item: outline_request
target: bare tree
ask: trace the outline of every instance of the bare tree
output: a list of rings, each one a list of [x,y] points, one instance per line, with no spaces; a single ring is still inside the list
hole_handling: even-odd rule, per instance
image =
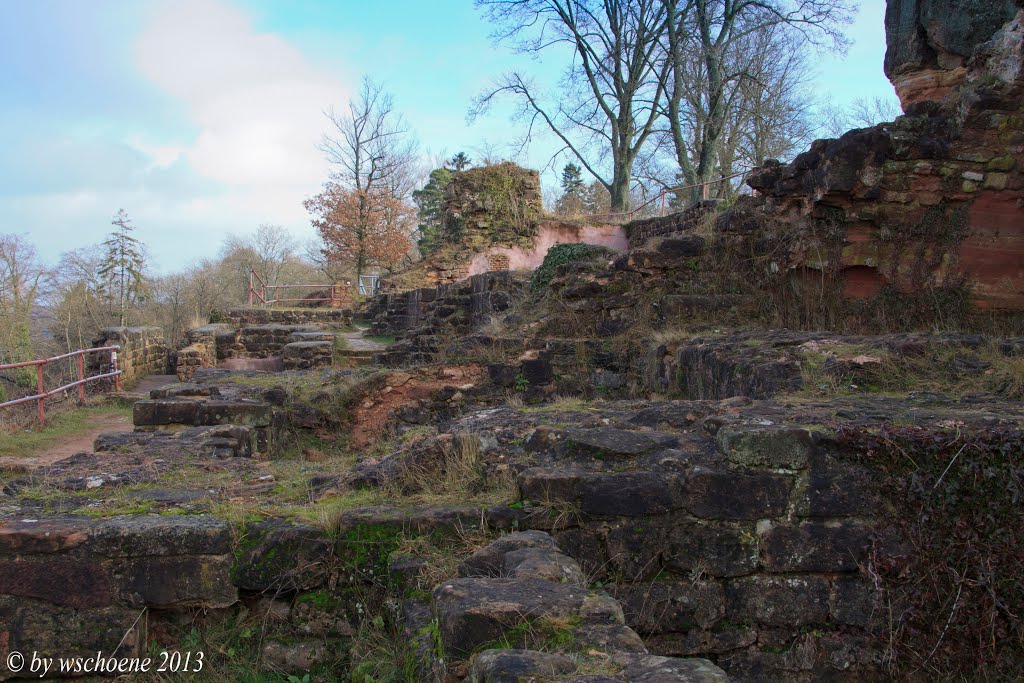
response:
[[[68,252],[62,255],[55,270],[49,300],[49,307],[54,322],[52,331],[55,337],[62,340],[64,351],[70,351],[87,347],[99,329],[116,323],[117,319],[109,306],[108,280],[99,274],[104,255],[100,244]]]
[[[51,272],[40,262],[34,246],[21,236],[13,234],[0,235],[0,358],[11,361],[24,361],[33,357],[32,325],[34,310],[38,304]]]
[[[323,136],[319,148],[337,169],[331,178],[344,188],[361,192],[376,192],[385,188],[397,197],[406,198],[414,188],[417,178],[416,144],[403,117],[395,111],[392,96],[384,91],[382,86],[364,77],[357,97],[349,100],[345,112],[339,113],[330,108],[325,113],[334,130]]]
[[[500,78],[493,88],[476,99],[470,118],[483,112],[500,93],[512,94],[521,104],[521,113],[529,122],[524,144],[529,141],[536,123],[546,126],[564,145],[555,156],[568,151],[610,192],[612,211],[623,211],[629,208],[633,167],[655,125],[658,114],[657,102],[663,97],[665,78],[660,39],[665,27],[666,11],[661,0],[476,0],[491,21],[500,26],[495,38],[511,41],[518,51],[536,53],[555,46],[570,46],[575,54],[555,103],[550,103],[527,78],[515,71]]]
[[[739,85],[765,87],[767,83],[759,83],[750,63],[738,58],[751,37],[774,27],[784,27],[798,32],[809,44],[822,45],[829,41],[837,49],[844,48],[845,42],[839,27],[849,21],[853,7],[851,0],[662,0],[666,9],[667,19],[664,44],[667,53],[670,76],[664,110],[681,175],[689,185],[701,185],[711,181],[720,163],[718,155],[739,101],[737,95],[745,90]],[[690,194],[693,201],[701,197],[701,187],[694,187]]]
[[[797,34],[782,27],[772,26],[752,34],[738,44],[735,56],[737,62],[743,64],[749,77],[737,80],[730,96],[730,112],[720,146],[715,174],[721,179],[708,194],[727,199],[735,197],[741,188],[740,178],[731,178],[745,169],[759,165],[767,158],[785,159],[808,144],[813,136],[813,128],[809,122],[812,101],[807,88],[811,75],[806,58],[806,52]]]
[[[405,215],[411,209],[408,201],[422,174],[415,154],[417,146],[401,116],[395,111],[392,97],[370,79],[364,78],[358,96],[349,101],[346,113],[325,112],[333,127],[332,133],[323,137],[320,148],[337,170],[324,185],[322,192],[304,202],[323,238],[322,257],[317,259],[323,272],[333,279],[351,268],[357,278],[367,272],[368,267],[389,263],[394,244],[404,244],[407,252],[412,234],[405,221],[391,220],[394,215]],[[355,235],[355,239],[335,240],[327,238],[338,234]],[[389,255],[378,262],[367,256],[383,252]],[[394,229],[404,230],[409,234],[397,235]],[[388,230],[379,229],[386,223]]]
[[[172,344],[177,345],[184,342],[188,330],[194,319],[189,307],[190,279],[185,273],[175,273],[151,279],[152,297],[152,306],[148,314],[150,324],[157,323],[164,331],[165,339]]]
[[[282,226],[271,224],[261,224],[254,233],[246,235],[229,235],[222,244],[220,252],[221,267],[230,272],[229,277],[235,291],[244,292],[247,286],[250,269],[254,271],[267,283],[288,284],[295,264],[299,261],[297,241],[291,233]]]
[[[871,127],[883,122],[891,122],[904,113],[898,99],[891,95],[887,98],[880,96],[870,97],[861,97],[854,100],[850,109],[850,114],[849,118],[853,127]]]
[[[865,97],[857,98],[847,107],[842,107],[827,99],[818,106],[818,134],[827,137],[838,138],[850,130],[857,128],[871,127],[880,123],[893,121],[904,112],[895,96],[876,96],[871,98]]]

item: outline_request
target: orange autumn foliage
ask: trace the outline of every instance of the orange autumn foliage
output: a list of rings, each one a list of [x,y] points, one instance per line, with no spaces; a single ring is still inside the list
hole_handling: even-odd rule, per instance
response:
[[[412,244],[410,238],[416,225],[416,210],[385,189],[369,190],[349,190],[330,180],[322,192],[304,202],[304,206],[312,216],[312,222],[323,242],[322,252],[328,261],[352,270],[357,277],[373,269],[391,269],[409,254]]]

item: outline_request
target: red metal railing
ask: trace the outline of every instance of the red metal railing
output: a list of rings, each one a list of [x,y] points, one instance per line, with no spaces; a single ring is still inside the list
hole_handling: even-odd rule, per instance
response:
[[[38,415],[40,426],[45,425],[45,417],[44,400],[56,394],[77,387],[80,401],[85,399],[85,385],[90,382],[106,378],[114,377],[115,392],[120,390],[120,376],[123,372],[117,368],[117,353],[121,347],[115,346],[99,347],[76,351],[49,358],[23,362],[6,364],[0,364],[0,371],[4,370],[35,366],[37,370],[37,394],[5,402],[0,404],[0,409],[32,401],[38,401]],[[44,379],[43,368],[48,364],[68,358],[77,358],[77,366],[78,380],[48,391],[44,387]],[[85,377],[84,354],[109,351],[111,355],[111,372]]]
[[[280,303],[327,302],[336,302],[341,300],[341,294],[345,291],[346,287],[333,284],[266,284],[263,280],[254,270],[250,270],[249,297],[249,306],[253,305],[258,301],[265,306],[271,306]],[[329,290],[329,297],[281,297],[281,290],[296,290],[294,289],[313,290]],[[258,281],[259,289],[255,288]]]

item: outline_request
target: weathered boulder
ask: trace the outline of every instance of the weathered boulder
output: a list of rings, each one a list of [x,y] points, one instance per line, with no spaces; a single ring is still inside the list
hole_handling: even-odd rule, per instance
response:
[[[100,520],[68,516],[0,522],[0,606],[10,599],[24,605],[39,603],[51,606],[37,609],[40,620],[18,619],[7,637],[39,643],[41,653],[66,654],[54,651],[60,639],[45,640],[46,618],[67,619],[70,625],[94,617],[102,623],[109,615],[119,619],[127,610],[136,614],[120,632],[128,632],[140,609],[222,608],[237,602],[238,594],[230,579],[231,556],[229,531],[225,522],[206,516],[139,516],[114,517]],[[103,645],[108,651],[117,645],[117,640]],[[68,610],[76,611],[82,616],[68,615]]]
[[[551,678],[573,673],[576,669],[576,664],[567,656],[527,650],[507,649],[485,650],[474,657],[469,672],[469,680],[473,683],[517,683],[538,676]]]
[[[621,603],[627,624],[638,633],[646,635],[667,632],[682,632],[710,628],[725,616],[725,597],[723,589],[717,582],[709,581],[679,583],[667,581],[657,581],[648,583],[616,586],[610,589],[610,593]]]
[[[335,329],[343,329],[351,326],[352,312],[346,309],[326,308],[309,308],[303,309],[289,308],[244,307],[230,309],[223,313],[224,318],[235,327],[241,327],[263,325],[288,325],[292,326],[309,325],[315,325]]]
[[[827,580],[819,576],[797,576],[784,577],[756,576],[733,579],[726,586],[726,606],[728,618],[735,617],[742,619],[751,618],[756,622],[770,626],[791,627],[824,622],[828,618],[830,592]]]
[[[139,609],[120,606],[113,606],[94,609],[81,609],[60,606],[41,600],[0,595],[0,661],[0,680],[25,677],[27,671],[19,666],[17,671],[12,671],[8,665],[15,661],[7,658],[13,652],[24,653],[29,661],[34,653],[39,657],[90,657],[101,651],[107,653],[117,651],[120,657],[141,656],[145,646],[145,629],[139,619]],[[40,673],[31,673],[33,677],[40,678]]]
[[[698,466],[687,477],[682,495],[684,507],[694,516],[705,519],[725,519],[748,520],[777,517],[785,510],[793,481],[786,475],[763,472],[744,473],[714,469]]]
[[[632,659],[622,672],[625,679],[633,683],[728,683],[729,678],[724,671],[707,660],[698,658],[680,659],[648,655]]]
[[[647,434],[627,430],[611,428],[579,428],[555,429],[538,427],[527,441],[527,447],[536,450],[540,450],[556,448],[562,452],[572,455],[581,455],[599,458],[608,457],[634,457],[653,450],[659,446],[658,441]]]
[[[798,526],[772,525],[761,533],[762,558],[766,569],[775,572],[793,572],[808,571],[819,572],[842,571],[856,571],[859,565],[866,561],[871,542],[869,530],[859,523],[843,521],[830,522],[802,522]]]
[[[623,624],[622,610],[615,601],[578,586],[559,584],[539,579],[513,579],[461,578],[445,582],[434,591],[434,601],[439,623],[441,640],[446,652],[457,658],[467,657],[480,647],[501,640],[507,632],[527,622],[546,618],[558,621],[575,618],[582,622]]]
[[[316,668],[334,665],[344,660],[347,642],[342,640],[330,640],[316,639],[293,641],[286,641],[271,639],[264,643],[261,652],[262,656],[274,670],[292,674],[307,673]]]
[[[575,560],[557,551],[543,550],[536,548],[525,548],[505,553],[502,571],[503,575],[514,578],[533,578],[581,586],[585,584],[585,578],[579,566]]]
[[[325,367],[330,367],[333,361],[334,347],[333,341],[293,341],[283,346],[282,351],[283,362],[285,370],[301,370]]]
[[[320,528],[273,519],[246,524],[231,573],[235,585],[244,590],[267,592],[289,592],[297,590],[309,590],[320,586],[328,578],[333,552],[333,543]]]
[[[809,430],[783,425],[763,425],[735,424],[722,427],[716,434],[718,446],[732,464],[744,467],[758,467],[800,469],[806,466],[809,459],[816,451],[813,435]]]
[[[531,531],[518,532],[502,536],[486,546],[478,550],[461,562],[458,568],[458,576],[463,577],[499,577],[504,570],[506,555],[511,552],[526,549],[534,548],[546,551],[558,551],[558,546],[550,535],[542,531],[530,530]]]
[[[731,524],[701,523],[695,521],[680,524],[674,527],[668,537],[668,544],[665,552],[666,564],[670,569],[682,573],[688,573],[695,570],[703,570],[712,576],[721,577],[739,576],[751,573],[759,566],[758,541],[752,525],[747,528],[737,527]]]
[[[580,472],[560,469],[536,467],[525,470],[518,477],[519,488],[523,499],[544,503],[566,502],[578,506],[580,511],[588,515],[603,516],[638,516],[664,513],[683,506],[678,490],[677,476],[671,473],[645,472],[616,472],[610,473]]]
[[[177,398],[137,401],[133,408],[133,421],[136,426],[188,425],[193,426],[230,424],[235,425],[249,425],[257,427],[266,427],[272,425],[273,407],[261,401],[241,399],[232,401],[212,399],[204,401]]]
[[[228,457],[251,457],[260,450],[257,428],[238,425],[217,425],[213,426],[190,427],[185,429],[136,432],[107,433],[99,435],[93,445],[96,452],[138,453],[154,456],[177,458],[185,454],[191,456],[221,458]]]

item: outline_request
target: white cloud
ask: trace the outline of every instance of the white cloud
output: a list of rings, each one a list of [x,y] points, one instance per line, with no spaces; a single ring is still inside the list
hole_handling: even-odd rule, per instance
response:
[[[276,35],[258,32],[247,15],[226,3],[215,0],[183,0],[164,3],[133,46],[137,64],[144,76],[163,90],[184,102],[198,131],[196,139],[181,152],[197,172],[230,188],[266,190],[283,201],[297,203],[323,180],[328,168],[316,145],[326,125],[321,110],[348,97],[340,81],[312,67],[297,48]],[[281,210],[293,215],[296,208],[280,206]]]
[[[127,144],[145,155],[149,161],[148,170],[167,168],[179,160],[186,151],[186,147],[179,145],[154,143],[138,135],[134,135],[127,138]]]

